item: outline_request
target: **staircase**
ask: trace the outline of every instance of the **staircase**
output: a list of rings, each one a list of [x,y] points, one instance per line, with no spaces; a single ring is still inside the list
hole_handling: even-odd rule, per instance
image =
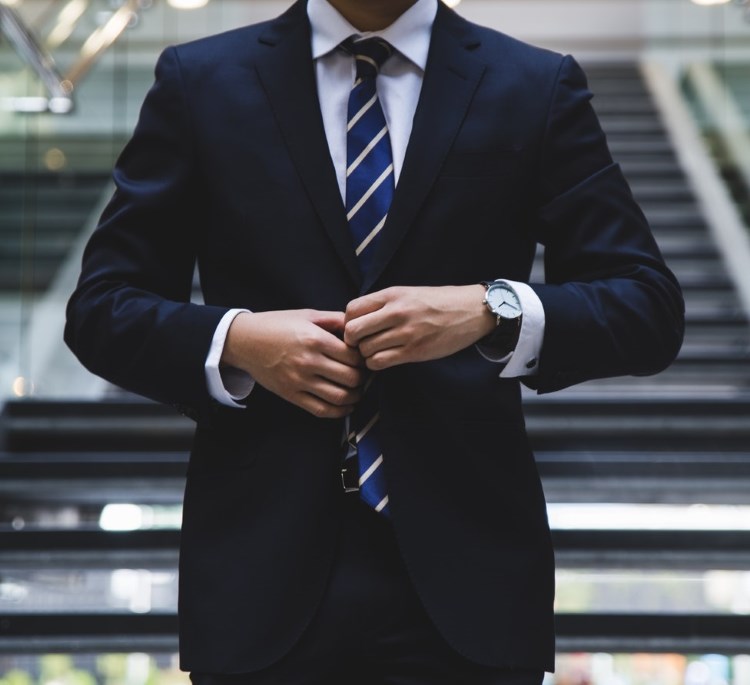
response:
[[[550,506],[570,503],[749,504],[750,478],[750,326],[635,65],[598,65],[588,68],[596,105],[609,141],[647,215],[667,261],[682,283],[688,308],[685,345],[675,365],[657,377],[595,380],[548,396],[525,395],[528,426]],[[161,582],[168,599],[172,594],[179,531],[176,526],[117,532],[100,529],[101,508],[115,501],[178,509],[192,424],[168,408],[138,401],[117,401],[100,403],[8,403],[0,425],[0,566],[15,591],[0,592],[0,654],[23,644],[28,651],[108,646],[118,641],[129,651],[174,650],[174,606],[154,598],[150,614],[103,602],[107,589],[98,575],[120,567],[145,569]],[[750,562],[750,533],[743,531],[598,530],[590,529],[553,531],[559,569],[665,569],[702,571],[715,568],[746,568]],[[729,653],[747,649],[750,621],[747,616],[598,611],[559,614],[559,651],[683,651]],[[45,579],[53,572],[68,580],[77,572],[78,584],[68,582],[65,602],[51,606]],[[24,583],[36,591],[23,594]],[[103,597],[99,609],[92,597]]]
[[[671,392],[684,396],[731,395],[750,391],[750,328],[723,263],[685,178],[677,163],[673,150],[636,67],[593,67],[588,70],[591,88],[596,95],[594,103],[608,137],[613,155],[622,166],[636,197],[648,218],[667,262],[676,274],[683,288],[687,313],[687,325],[684,346],[675,364],[660,376],[584,384],[581,388],[585,393],[612,385],[620,391],[630,388],[637,392],[665,394]]]
[[[546,397],[527,396],[529,426],[549,502],[749,503],[747,473],[750,468],[750,326],[674,153],[636,66],[596,66],[588,69],[595,104],[615,158],[621,163],[636,196],[649,219],[664,256],[683,286],[687,317],[685,341],[679,357],[670,369],[657,376],[593,381]]]
[[[68,172],[32,172],[26,173],[0,171],[0,292],[42,293],[47,289],[100,197],[110,177],[110,171]]]

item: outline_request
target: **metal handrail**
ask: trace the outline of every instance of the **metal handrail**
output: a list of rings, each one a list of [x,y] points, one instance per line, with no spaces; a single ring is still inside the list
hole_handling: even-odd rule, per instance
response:
[[[52,55],[13,8],[0,2],[0,31],[5,35],[21,57],[34,71],[48,93],[48,97],[10,98],[5,102],[16,111],[39,112],[47,111],[58,114],[70,113],[74,107],[73,93],[82,80],[101,57],[120,37],[139,15],[143,5],[142,0],[125,0],[103,25],[96,28],[83,43],[77,60],[64,75],[60,73]]]
[[[23,60],[33,69],[49,94],[45,109],[55,113],[66,113],[71,111],[73,107],[73,102],[71,97],[73,85],[64,78],[58,70],[53,57],[38,41],[32,31],[28,28],[15,10],[11,7],[0,3],[0,29],[14,47]]]
[[[93,31],[81,47],[79,60],[69,69],[65,76],[66,81],[76,87],[87,73],[100,58],[119,38],[137,17],[141,8],[141,0],[127,0],[114,12],[107,22]]]

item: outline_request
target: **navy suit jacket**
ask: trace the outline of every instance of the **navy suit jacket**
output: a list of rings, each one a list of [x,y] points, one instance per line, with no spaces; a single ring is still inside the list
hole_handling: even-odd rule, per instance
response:
[[[500,277],[528,281],[537,243],[545,245],[546,283],[533,285],[546,310],[546,328],[538,375],[530,382],[542,393],[597,377],[656,372],[670,363],[682,342],[683,306],[678,285],[664,263],[592,111],[585,77],[573,59],[529,46],[491,30],[472,25],[441,4],[434,27],[422,91],[400,180],[371,272],[363,279],[359,275],[319,111],[304,0],[277,19],[164,51],[132,139],[113,172],[118,188],[86,250],[80,283],[69,304],[66,340],[87,367],[124,388],[180,407],[198,421],[185,494],[179,603],[183,668],[207,672],[243,672],[267,666],[289,650],[316,611],[334,556],[341,517],[341,421],[317,419],[257,386],[243,411],[220,406],[208,396],[203,366],[216,325],[228,308],[342,310],[356,296],[394,285],[472,284]],[[395,367],[381,373],[381,421],[394,533],[417,591],[439,631],[456,650],[482,664],[553,669],[553,556],[542,489],[524,428],[519,381],[498,378],[499,369],[470,348],[441,360]],[[188,302],[196,259],[206,304]]]

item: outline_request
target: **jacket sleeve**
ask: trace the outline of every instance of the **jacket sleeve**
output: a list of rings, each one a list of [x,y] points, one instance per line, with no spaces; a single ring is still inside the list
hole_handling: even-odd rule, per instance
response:
[[[200,197],[201,181],[192,143],[190,111],[181,79],[179,59],[172,47],[161,56],[156,68],[156,81],[145,100],[135,132],[119,158],[114,171],[115,192],[85,250],[81,276],[67,307],[66,342],[87,369],[126,389],[160,401],[197,407],[209,401],[204,374],[204,364],[215,329],[227,309],[190,303],[190,299],[197,244],[209,218],[205,215]]]
[[[573,59],[566,57],[562,62],[549,112],[545,137],[540,158],[538,200],[535,222],[538,240],[545,248],[545,284],[533,285],[545,309],[545,331],[538,376],[525,381],[541,393],[557,390],[576,383],[599,377],[625,375],[645,375],[658,372],[670,364],[680,349],[684,327],[684,305],[679,285],[664,262],[643,213],[638,206],[618,165],[613,163],[604,134],[591,106],[585,75]]]

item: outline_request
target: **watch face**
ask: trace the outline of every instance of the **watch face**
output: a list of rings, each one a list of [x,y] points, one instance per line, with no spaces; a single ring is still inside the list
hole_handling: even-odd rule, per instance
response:
[[[522,312],[521,303],[515,291],[508,286],[503,284],[492,284],[488,289],[486,295],[486,300],[491,311],[505,319],[516,319],[521,316]]]

